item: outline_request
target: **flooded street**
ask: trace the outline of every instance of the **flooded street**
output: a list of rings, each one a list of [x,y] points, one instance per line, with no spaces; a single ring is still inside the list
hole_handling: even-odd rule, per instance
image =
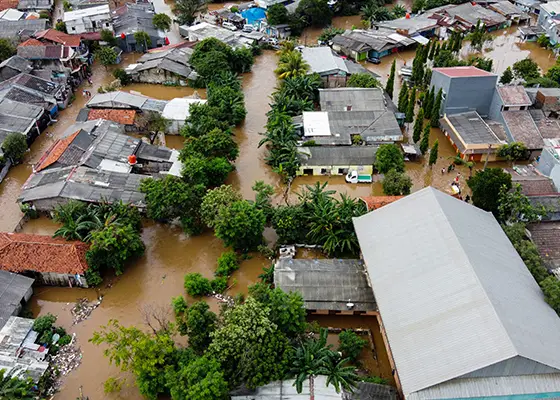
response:
[[[131,266],[119,277],[108,277],[99,289],[75,289],[52,287],[37,287],[30,305],[35,316],[49,312],[59,315],[58,322],[70,332],[76,333],[83,353],[82,365],[67,376],[63,389],[55,398],[70,399],[77,397],[80,385],[85,395],[94,400],[105,398],[118,399],[137,399],[141,398],[130,377],[120,393],[108,396],[103,393],[103,381],[112,376],[128,376],[110,366],[101,349],[88,343],[93,331],[113,319],[119,320],[121,324],[143,326],[143,310],[147,307],[169,307],[171,297],[184,294],[183,281],[185,273],[198,272],[207,277],[211,277],[216,267],[216,260],[225,249],[221,241],[208,232],[196,237],[188,237],[178,228],[146,221],[142,234],[146,249],[145,255]],[[264,161],[265,149],[257,147],[266,123],[271,94],[276,86],[275,70],[278,57],[273,51],[266,51],[256,58],[252,73],[242,76],[247,114],[244,123],[235,130],[235,138],[239,145],[240,155],[236,162],[236,168],[227,181],[240,191],[244,197],[252,199],[254,195],[251,188],[256,180],[262,180],[274,187],[277,194],[276,201],[280,202],[285,188],[278,177]],[[60,113],[57,123],[49,127],[36,141],[22,164],[12,169],[0,187],[0,226],[3,231],[12,231],[20,220],[21,214],[16,202],[21,186],[32,172],[32,166],[74,121],[85,100],[79,91],[73,104]],[[429,146],[439,139],[439,160],[432,170],[421,161],[406,163],[406,169],[414,184],[414,192],[430,184],[441,190],[447,190],[454,175],[441,174],[440,170],[448,165],[454,154],[452,146],[439,129],[433,129]],[[377,352],[377,362],[365,361],[367,367],[374,373],[391,380],[391,371],[376,319],[372,317],[339,317],[314,315],[308,318],[326,326],[370,328],[374,336],[374,345]],[[545,55],[537,45],[517,43],[514,37],[498,33],[491,57],[508,57],[505,66],[530,54],[546,70],[555,60]],[[290,199],[305,185],[320,181],[329,183],[329,188],[354,196],[383,195],[380,183],[357,185],[346,184],[343,177],[325,177],[298,177],[291,186]],[[251,258],[243,261],[239,270],[234,273],[229,283],[237,282],[227,294],[246,293],[248,286],[257,281],[262,268],[270,266],[270,261],[257,254],[251,254]],[[133,84],[122,89],[165,100],[197,94],[206,99],[206,90],[142,84]],[[72,327],[70,309],[78,298],[85,297],[92,299],[104,295],[102,305],[86,320]],[[385,82],[393,59],[397,58],[397,69],[405,63],[410,64],[415,52],[411,50],[385,57],[380,65],[366,65],[381,76],[381,80]],[[44,217],[29,221],[24,227],[23,232],[51,235],[58,228],[54,222]],[[98,87],[113,80],[112,75],[101,66],[94,65],[93,86],[85,85],[92,93],[96,93]],[[348,28],[361,22],[358,16],[348,17],[337,17],[332,21],[335,26]],[[177,136],[166,136],[167,146],[180,149],[184,139]],[[308,43],[315,41],[320,31],[309,29],[304,33]],[[157,0],[156,11],[169,12],[170,4]],[[126,55],[121,67],[135,61],[139,54]],[[464,184],[469,172],[466,167],[458,167]],[[274,239],[274,233],[269,229],[264,233],[269,240]],[[304,257],[317,256],[312,252],[305,252]],[[210,301],[212,308],[217,312],[217,303]],[[474,168],[482,168],[484,163],[479,163]],[[491,162],[488,166],[504,166]],[[495,58],[496,69],[500,62]]]

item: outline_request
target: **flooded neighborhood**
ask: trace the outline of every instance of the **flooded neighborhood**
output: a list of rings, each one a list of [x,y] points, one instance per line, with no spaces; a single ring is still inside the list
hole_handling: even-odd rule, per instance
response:
[[[208,3],[189,0],[83,1],[18,1],[0,3],[0,352],[0,398],[111,399],[450,399],[555,398],[560,391],[560,318],[560,192],[560,67],[557,61],[560,2],[493,1],[477,3],[422,0],[393,2],[303,0]]]

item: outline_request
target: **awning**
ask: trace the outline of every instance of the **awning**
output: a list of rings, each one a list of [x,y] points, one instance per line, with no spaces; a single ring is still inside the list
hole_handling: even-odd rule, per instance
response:
[[[418,43],[425,45],[429,43],[429,39],[426,38],[419,34],[414,34],[416,35],[411,36],[411,40],[412,39]]]

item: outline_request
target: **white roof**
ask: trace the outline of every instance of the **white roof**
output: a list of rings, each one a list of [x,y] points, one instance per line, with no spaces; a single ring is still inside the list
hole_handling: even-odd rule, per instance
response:
[[[5,9],[7,10],[0,11],[0,19],[5,20],[13,21],[17,21],[21,19],[24,14],[24,13],[19,11],[15,9]]]
[[[425,45],[429,43],[429,39],[419,34],[414,34],[416,35],[411,36],[411,40],[412,39],[417,42],[423,45]]]
[[[303,116],[304,136],[308,137],[317,136],[331,136],[328,114],[328,112],[322,111],[317,111],[315,112],[303,112]]]
[[[64,12],[63,22],[76,20],[81,19],[84,17],[97,15],[102,14],[110,14],[109,5],[103,5],[99,6],[93,7],[72,11]]]
[[[353,220],[355,228],[405,397],[444,382],[454,386],[453,398],[470,397],[470,393],[492,387],[492,367],[502,371],[502,375],[535,375],[560,371],[560,320],[552,308],[545,303],[541,290],[492,214],[429,187]]]
[[[183,164],[182,163],[179,159],[179,151],[175,150],[176,149],[171,149],[171,156],[169,160],[172,164],[171,168],[167,171],[166,172],[162,171],[160,172],[162,173],[176,176],[181,177],[182,175]]]
[[[541,9],[552,15],[556,14],[560,14],[560,1],[554,1],[556,2],[551,2],[540,4]]]
[[[311,73],[322,73],[339,70],[347,73],[349,72],[343,59],[339,56],[334,54],[331,48],[326,46],[320,47],[304,47],[301,51],[303,59],[309,64]]]
[[[107,159],[102,159],[99,165],[99,169],[106,171],[115,172],[126,173],[130,173],[132,169],[132,167],[127,163],[125,163],[113,160]]]
[[[191,104],[202,104],[206,103],[206,100],[189,98],[174,98],[168,102],[163,111],[162,116],[167,119],[172,120],[178,120],[183,121],[190,116],[189,110]]]

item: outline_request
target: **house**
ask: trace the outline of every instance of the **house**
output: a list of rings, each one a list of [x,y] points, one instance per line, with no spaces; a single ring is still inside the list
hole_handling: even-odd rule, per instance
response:
[[[365,314],[377,310],[375,299],[368,280],[363,264],[360,260],[348,259],[278,259],[274,266],[274,286],[286,292],[297,292],[301,294],[304,302],[304,307],[308,312],[354,314]],[[338,282],[336,286],[331,285],[332,282]]]
[[[500,14],[513,23],[522,23],[530,21],[530,16],[517,7],[516,5],[507,0],[502,0],[497,2],[489,4],[487,8]]]
[[[447,115],[440,119],[440,125],[443,132],[450,141],[454,148],[464,160],[478,161],[487,160],[492,161],[496,160],[496,153],[499,147],[506,143],[505,140],[499,138],[486,121],[475,111],[457,114]]]
[[[23,379],[30,378],[37,383],[49,367],[49,363],[45,359],[48,353],[48,349],[36,343],[38,336],[38,332],[33,331],[34,320],[15,316],[11,316],[0,330],[0,369],[5,371],[6,376],[11,376]]]
[[[537,25],[533,26],[532,26],[526,25],[528,26],[523,26],[518,28],[519,35],[522,41],[533,42],[537,41],[537,40],[541,35],[546,33],[543,28]]]
[[[506,131],[508,142],[519,142],[524,144],[530,152],[529,158],[533,159],[539,156],[544,146],[544,142],[542,138],[539,130],[531,114],[528,110],[518,110],[516,111],[502,111],[503,125]]]
[[[69,89],[51,81],[27,74],[22,73],[0,83],[0,98],[6,98],[10,100],[39,106],[44,108],[51,117],[55,117],[58,114],[59,108],[63,108],[67,105],[69,96]]]
[[[133,64],[129,65],[125,70],[134,82],[161,84],[172,84],[186,86],[189,81],[196,81],[198,76],[189,62],[193,50],[189,48],[173,49],[151,53],[146,53]]]
[[[3,20],[0,24],[0,38],[11,39],[16,38],[20,41],[26,40],[28,38],[32,36],[35,32],[47,29],[48,23],[49,21],[46,19],[24,19],[26,20],[9,21]]]
[[[364,197],[360,197],[360,200],[362,200],[366,206],[367,211],[369,212],[389,204],[400,199],[405,196],[366,196]]]
[[[428,13],[424,13],[413,17],[405,17],[388,21],[380,21],[374,23],[376,27],[388,30],[392,30],[399,34],[410,38],[422,44],[426,44],[422,38],[429,38],[435,36],[439,36],[439,27],[438,20],[430,17],[432,16]]]
[[[33,71],[33,67],[30,61],[16,55],[15,55],[0,63],[0,83],[15,76],[21,73],[25,73],[29,74]]]
[[[146,96],[119,91],[95,94],[86,104],[86,107],[99,109],[97,108],[107,109],[111,108],[118,109],[130,109],[144,112],[161,114],[168,102],[163,100],[152,99]]]
[[[72,10],[75,10],[89,8],[104,5],[109,5],[108,0],[71,0],[69,1],[72,7]]]
[[[488,116],[498,78],[497,75],[472,66],[456,67],[433,68],[430,86],[434,88],[435,94],[442,88],[443,98],[440,114],[451,114],[475,111],[482,116]]]
[[[16,132],[25,135],[28,143],[31,144],[50,123],[50,118],[43,108],[39,106],[19,102],[0,97],[0,146],[4,139],[10,134]],[[0,154],[3,152],[0,149]]]
[[[560,33],[559,29],[560,19],[560,1],[553,1],[540,4],[540,12],[538,15],[537,24],[546,32],[546,36],[548,37],[550,42],[553,46],[560,42]]]
[[[43,235],[15,233],[0,233],[0,269],[6,271],[32,276],[37,282],[47,285],[88,287],[85,273],[89,267],[86,261],[85,255],[89,246],[83,242],[66,240]]]
[[[334,53],[330,47],[324,46],[319,47],[305,47],[301,50],[302,56],[305,61],[310,67],[308,74],[317,73],[322,79],[323,83],[323,87],[329,88],[334,87],[345,87],[348,77],[356,73],[363,73],[370,74],[376,78],[380,78],[380,76],[368,70],[361,65],[350,60],[341,57]]]
[[[353,30],[346,30],[343,34],[337,35],[332,39],[332,49],[345,55],[356,61],[364,61],[368,57],[375,57],[380,58],[410,46],[418,42],[412,39],[399,34],[391,30],[366,30],[357,29]]]
[[[29,301],[33,293],[33,289],[32,287],[34,280],[25,276],[2,270],[0,270],[0,329],[5,326],[9,319],[13,316],[17,316],[20,312],[25,304]]]
[[[548,270],[552,272],[556,277],[560,279],[560,222],[558,219],[558,214],[560,199],[558,196],[549,196],[540,200],[539,205],[543,205],[548,209],[553,208],[555,216],[554,220],[550,222],[543,222],[532,224],[528,227],[531,239],[534,243]]]
[[[197,96],[190,96],[192,97],[176,98],[169,101],[166,105],[161,116],[169,121],[169,125],[167,129],[167,134],[179,134],[181,129],[185,124],[187,119],[190,115],[190,107],[194,104],[202,104],[206,103],[206,100],[201,99]]]
[[[153,18],[155,14],[151,8],[151,4],[137,3],[128,3],[112,11],[113,26],[118,45],[124,52],[140,51],[144,51],[148,49],[160,47],[169,44],[164,32],[156,28],[153,24]],[[133,34],[140,31],[147,33],[150,39],[149,42],[137,43]]]
[[[25,13],[17,10],[15,9],[10,8],[0,11],[0,20],[5,21],[3,20],[10,21],[17,21],[23,19],[24,19]]]
[[[510,25],[512,23],[508,19],[499,13],[475,3],[469,2],[450,7],[446,7],[443,11],[444,14],[461,22],[468,30],[472,30],[477,25],[479,21],[484,24],[484,25],[488,31],[492,31],[504,28]]]
[[[524,12],[534,15],[538,15],[540,13],[540,9],[541,1],[539,0],[514,0],[513,4],[518,8]]]
[[[65,22],[67,30],[70,34],[80,34],[90,32],[99,32],[103,29],[113,31],[111,13],[108,5],[99,5],[101,6],[92,7],[65,12],[62,20]]]
[[[343,389],[338,393],[332,384],[327,385],[327,377],[323,375],[318,375],[308,379],[303,382],[301,394],[297,392],[292,380],[275,381],[263,386],[260,386],[255,389],[249,389],[244,387],[230,392],[230,396],[232,400],[307,400],[311,399],[326,400],[398,400],[398,395],[396,391],[392,386],[364,382],[359,382],[353,392],[350,393]]]
[[[540,109],[544,112],[546,116],[557,116],[560,111],[560,88],[538,88],[535,95],[535,104],[536,108]]]
[[[43,12],[51,12],[54,7],[54,0],[19,0],[17,8],[18,10],[26,12],[34,12],[38,13]]]
[[[91,109],[85,108],[80,111],[76,120],[78,122],[93,121],[101,119],[118,123],[124,126],[126,132],[134,132],[138,130],[135,124],[136,120],[137,110],[109,109]]]
[[[229,30],[220,26],[214,25],[207,22],[201,22],[191,26],[184,25],[179,27],[179,33],[189,41],[200,41],[212,37],[234,48],[250,47],[251,45],[256,44],[264,38],[264,33],[256,31],[249,33],[234,31]]]
[[[284,24],[270,25],[265,21],[261,21],[259,29],[269,37],[275,38],[279,40],[284,40],[291,36],[291,29],[289,24]]]
[[[560,360],[553,349],[560,349],[560,318],[546,302],[540,288],[492,214],[432,188],[427,187],[391,204],[354,219],[354,225],[379,311],[383,335],[398,388],[404,399],[444,399],[553,398],[560,390]]]
[[[554,183],[555,187],[560,188],[560,142],[556,140],[552,141],[545,141],[556,145],[549,145],[544,148],[541,155],[536,163],[536,167],[539,172],[546,176],[550,177]]]
[[[298,159],[300,163],[300,167],[297,173],[298,176],[305,175],[345,175],[351,170],[356,170],[364,174],[372,174],[377,146],[312,146],[310,147],[298,147]]]

